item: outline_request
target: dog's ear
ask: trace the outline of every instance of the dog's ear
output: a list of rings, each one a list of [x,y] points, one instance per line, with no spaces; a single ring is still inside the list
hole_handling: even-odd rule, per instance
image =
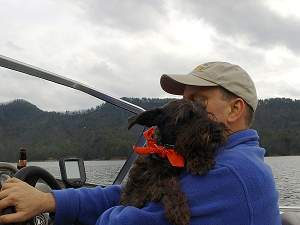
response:
[[[217,150],[219,146],[223,143],[225,138],[224,133],[225,126],[220,123],[215,122],[208,119],[201,118],[192,121],[182,128],[179,135],[177,136],[176,145],[178,149],[180,154],[184,155],[186,162],[186,167],[187,171],[192,173],[200,175],[205,174],[208,170],[212,168],[214,164],[214,158]]]
[[[226,138],[225,135],[228,130],[224,124],[222,123],[216,122],[213,124],[211,124],[210,129],[211,141],[213,145],[219,146],[224,143]]]
[[[157,109],[150,110],[143,112],[140,114],[129,118],[128,121],[128,129],[130,129],[133,125],[137,124],[149,127],[156,125],[157,125],[158,119],[159,121],[159,117],[162,113],[162,110],[159,108],[155,108]]]

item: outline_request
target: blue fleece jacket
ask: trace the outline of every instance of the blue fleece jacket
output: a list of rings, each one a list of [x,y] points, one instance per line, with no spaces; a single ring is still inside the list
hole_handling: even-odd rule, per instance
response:
[[[226,143],[220,150],[216,158],[216,165],[206,176],[194,176],[184,172],[180,177],[181,189],[187,196],[191,212],[190,225],[281,225],[278,204],[278,195],[271,170],[268,165],[265,164],[263,159],[265,150],[259,147],[259,138],[255,130],[249,129],[232,134]],[[67,189],[53,192],[56,200],[56,206],[55,225],[66,225],[75,223],[77,221],[82,224],[93,225],[171,225],[164,216],[163,208],[161,204],[151,202],[141,209],[133,207],[119,205],[121,186],[114,185],[104,188],[97,187],[90,189],[86,188],[78,189]]]

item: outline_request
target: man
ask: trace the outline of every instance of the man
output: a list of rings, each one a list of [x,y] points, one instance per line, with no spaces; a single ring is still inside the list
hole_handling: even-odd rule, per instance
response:
[[[218,121],[223,123],[234,132],[249,128],[253,119],[254,112],[256,109],[258,101],[254,84],[248,74],[240,67],[228,63],[218,62],[213,62],[200,65],[193,70],[188,76],[176,75],[163,75],[161,78],[161,85],[164,90],[169,93],[178,95],[182,95],[186,98],[193,100],[199,99],[207,102],[207,111],[213,113]]]
[[[257,106],[257,97],[254,85],[248,74],[238,66],[222,62],[212,62],[200,65],[187,75],[162,75],[161,80],[161,86],[166,92],[179,95],[192,100],[205,102],[207,111],[211,113],[212,118],[225,124],[229,130],[228,140],[220,150],[216,158],[216,165],[206,176],[194,176],[185,172],[181,177],[181,187],[187,196],[191,212],[191,225],[281,225],[278,205],[278,196],[271,170],[263,161],[265,150],[259,147],[257,131],[249,129]],[[17,213],[9,215],[0,216],[0,222],[5,223],[15,222],[27,219],[42,212],[56,212],[55,219],[56,224],[71,224],[78,222],[85,224],[118,225],[125,224],[150,225],[157,224],[162,225],[169,224],[163,214],[162,206],[158,203],[150,203],[141,209],[119,205],[121,188],[117,186],[111,186],[106,188],[82,189],[78,190],[70,189],[55,191],[51,194],[42,193],[22,182],[16,179],[11,179],[4,185],[0,194],[0,210],[13,204],[16,208]]]

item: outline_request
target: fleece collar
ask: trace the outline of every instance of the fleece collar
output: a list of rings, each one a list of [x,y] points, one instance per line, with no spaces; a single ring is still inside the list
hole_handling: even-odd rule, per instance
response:
[[[259,137],[256,130],[251,129],[247,129],[245,130],[239,131],[234,133],[229,136],[226,142],[221,148],[222,150],[224,149],[228,149],[232,148],[237,145],[244,144],[255,146],[259,146]]]

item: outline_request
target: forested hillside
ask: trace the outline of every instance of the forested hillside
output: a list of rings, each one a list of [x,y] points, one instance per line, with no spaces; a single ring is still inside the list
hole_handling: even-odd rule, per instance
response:
[[[131,147],[134,143],[140,131],[136,128],[131,131],[127,131],[127,120],[131,115],[124,111],[116,108],[108,104],[103,104],[88,110],[77,112],[69,112],[63,113],[42,111],[34,105],[24,100],[17,100],[10,103],[0,105],[0,161],[16,161],[19,147],[26,147],[30,160],[37,160],[56,159],[63,156],[79,156],[85,159],[101,159],[124,158],[131,152]],[[272,99],[260,100],[253,127],[258,130],[261,137],[261,143],[267,150],[267,155],[300,155],[300,100],[282,99]],[[154,108],[163,105],[172,99],[124,98],[129,101],[146,109]]]
[[[267,149],[267,155],[271,156],[276,155],[300,155],[300,100],[295,100],[284,98],[276,98],[272,99],[260,100],[257,110],[255,120],[253,127],[258,130],[260,137],[262,146]]]

